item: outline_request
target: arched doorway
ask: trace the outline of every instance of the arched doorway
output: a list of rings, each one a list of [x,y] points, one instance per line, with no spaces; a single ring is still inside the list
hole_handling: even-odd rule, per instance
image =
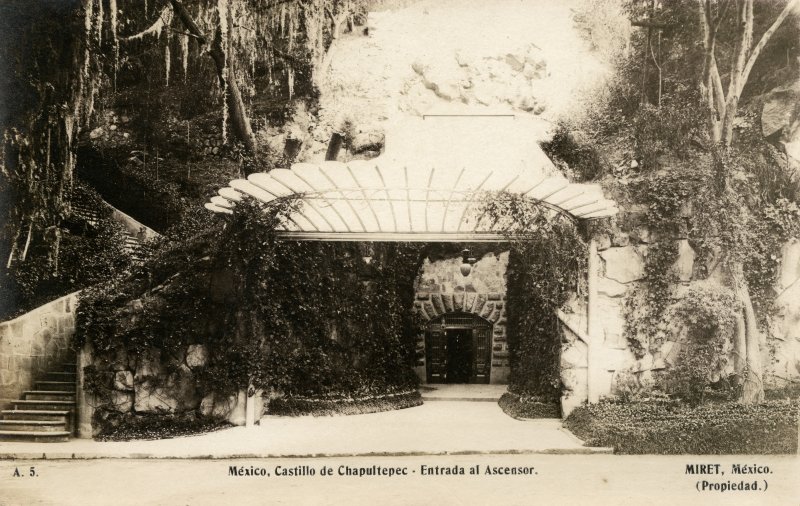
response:
[[[425,332],[426,354],[426,371],[428,383],[459,383],[488,384],[490,380],[492,349],[492,323],[474,314],[451,311],[429,321]]]

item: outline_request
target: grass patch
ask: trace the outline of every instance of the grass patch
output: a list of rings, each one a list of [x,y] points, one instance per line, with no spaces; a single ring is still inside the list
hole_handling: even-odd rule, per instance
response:
[[[706,404],[694,408],[674,401],[615,402],[607,401],[576,408],[565,421],[564,426],[591,446],[613,447],[618,454],[791,454],[797,452],[798,438],[798,411],[800,399],[787,400],[770,400],[758,405],[743,405],[733,402]]]
[[[418,391],[400,393],[354,399],[325,399],[303,398],[280,398],[270,401],[267,411],[267,415],[290,416],[302,416],[306,415],[319,416],[351,415],[373,413],[407,408],[421,405],[423,401]]]
[[[93,438],[100,441],[119,441],[164,439],[206,433],[233,426],[223,418],[199,415],[195,412],[175,413],[151,413],[143,414],[109,412],[100,415],[101,420],[97,419],[97,411],[95,426],[101,426],[100,431]]]
[[[518,419],[553,418],[561,418],[561,413],[559,403],[554,401],[545,401],[535,397],[527,397],[518,395],[510,392],[505,392],[499,400],[498,404],[505,414],[513,418]]]

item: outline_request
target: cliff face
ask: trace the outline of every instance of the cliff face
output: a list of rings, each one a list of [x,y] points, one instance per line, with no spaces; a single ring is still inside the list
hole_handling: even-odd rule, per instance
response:
[[[395,124],[409,123],[403,120],[434,114],[508,114],[529,120],[532,137],[545,141],[549,125],[557,119],[576,112],[575,96],[596,85],[606,70],[581,37],[572,20],[569,2],[553,2],[544,0],[481,2],[463,0],[404,2],[384,2],[380,9],[369,13],[366,26],[335,41],[330,50],[331,66],[320,82],[319,123],[310,128],[310,136],[316,143],[305,150],[303,158],[310,161],[319,160],[332,131],[344,134],[350,156],[374,157],[385,138],[387,143]]]

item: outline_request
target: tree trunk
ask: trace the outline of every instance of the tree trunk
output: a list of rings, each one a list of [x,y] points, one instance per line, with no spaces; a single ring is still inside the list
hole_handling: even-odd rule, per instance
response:
[[[246,149],[252,153],[256,153],[257,145],[252,129],[235,76],[234,59],[230,57],[231,40],[227,40],[228,54],[222,49],[222,36],[221,29],[219,25],[215,32],[214,40],[212,41],[209,53],[215,64],[219,81],[226,93],[225,98],[235,136],[244,143]],[[200,45],[209,43],[208,41],[182,3],[178,0],[169,0],[172,6],[187,31],[197,39]],[[229,27],[233,26],[229,9],[227,22]]]
[[[745,404],[755,404],[763,401],[764,397],[760,343],[761,338],[755,313],[747,284],[743,274],[743,267],[741,262],[736,262],[732,269],[737,299],[742,303],[743,311],[745,358],[745,366],[741,397],[740,401]],[[742,331],[738,328],[737,333]]]
[[[741,383],[745,374],[747,353],[746,344],[746,325],[744,315],[743,313],[738,313],[736,317],[736,323],[733,346],[734,372],[737,377],[739,382]]]
[[[753,48],[753,0],[726,0],[714,17],[711,0],[698,0],[700,19],[703,30],[704,63],[699,83],[701,93],[708,111],[709,136],[713,144],[715,168],[719,185],[718,193],[724,192],[729,175],[727,169],[718,158],[717,149],[729,150],[733,140],[734,124],[742,91],[747,83],[751,69],[766,44],[791,11],[800,5],[800,0],[790,0],[773,23],[762,36],[758,43]],[[743,380],[741,402],[748,404],[761,402],[764,398],[762,375],[761,335],[746,279],[743,274],[742,261],[736,261],[731,269],[736,297],[742,304],[743,314],[738,317],[734,343],[735,359],[734,368],[737,373],[743,373]],[[727,93],[723,90],[715,55],[717,32],[731,4],[736,4],[736,20],[738,28],[732,60]]]

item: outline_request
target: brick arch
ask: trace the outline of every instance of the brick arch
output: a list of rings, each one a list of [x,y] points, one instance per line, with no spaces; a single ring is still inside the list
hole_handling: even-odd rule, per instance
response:
[[[498,293],[482,293],[466,292],[444,293],[432,293],[418,292],[414,304],[414,311],[425,323],[446,313],[459,312],[474,314],[494,324],[500,323],[505,324],[505,295]]]

